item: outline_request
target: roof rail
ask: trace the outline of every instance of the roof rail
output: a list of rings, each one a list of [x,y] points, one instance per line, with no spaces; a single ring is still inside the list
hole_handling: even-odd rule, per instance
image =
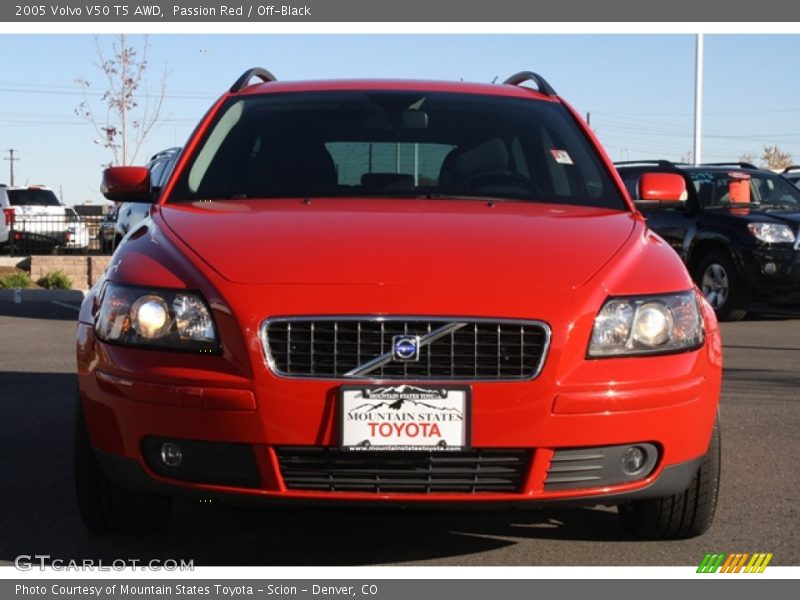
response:
[[[800,170],[800,165],[792,165],[787,167],[781,172],[783,173],[787,173],[791,171],[798,170]]]
[[[544,78],[536,73],[529,71],[521,71],[507,78],[503,83],[505,85],[519,85],[527,81],[533,81],[537,86],[539,92],[551,97],[555,97],[559,96],[556,92]]]
[[[616,166],[631,165],[656,165],[662,167],[669,167],[677,165],[686,164],[684,163],[676,162],[660,159],[644,159],[640,160],[615,161],[613,164]]]
[[[703,166],[734,166],[742,168],[753,169],[759,170],[760,168],[756,166],[751,163],[745,162],[711,162],[709,163],[702,163]]]
[[[271,73],[265,69],[259,67],[255,67],[247,70],[237,79],[230,89],[230,93],[237,93],[247,86],[252,78],[255,77],[261,79],[264,83],[277,81],[276,77]]]

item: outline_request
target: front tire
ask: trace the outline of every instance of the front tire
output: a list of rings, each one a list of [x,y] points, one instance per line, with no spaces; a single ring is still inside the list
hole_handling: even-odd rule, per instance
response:
[[[617,507],[623,527],[637,538],[654,540],[691,538],[704,533],[711,525],[717,506],[721,466],[721,439],[718,421],[715,421],[709,448],[695,476],[686,490],[673,496],[628,502]]]
[[[77,502],[80,515],[85,527],[95,533],[141,533],[162,529],[167,523],[171,506],[171,497],[147,494],[121,488],[107,479],[98,462],[90,441],[79,397],[76,401],[74,437],[74,468]]]
[[[697,264],[693,272],[693,277],[706,299],[715,311],[718,321],[739,321],[746,315],[749,302],[749,292],[744,281],[729,256],[719,252],[713,252],[703,257]]]

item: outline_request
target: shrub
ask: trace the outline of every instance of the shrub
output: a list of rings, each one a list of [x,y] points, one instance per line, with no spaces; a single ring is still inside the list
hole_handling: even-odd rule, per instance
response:
[[[29,288],[33,286],[33,284],[28,273],[21,271],[16,271],[0,277],[0,288],[12,289],[17,288]]]
[[[42,287],[49,289],[72,289],[72,281],[63,271],[57,270],[46,275],[37,282]]]

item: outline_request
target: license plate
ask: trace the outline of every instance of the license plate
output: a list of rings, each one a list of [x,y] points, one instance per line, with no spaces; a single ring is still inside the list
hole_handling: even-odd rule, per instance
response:
[[[469,445],[469,387],[426,387],[407,385],[392,386],[345,386],[340,389],[340,403],[341,445],[343,449],[358,451],[383,451],[392,450],[415,451],[452,451],[466,449]]]

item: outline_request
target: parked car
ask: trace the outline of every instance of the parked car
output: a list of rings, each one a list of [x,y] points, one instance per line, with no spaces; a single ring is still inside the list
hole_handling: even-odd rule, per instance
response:
[[[99,244],[101,252],[105,254],[111,253],[114,248],[114,239],[117,217],[119,212],[120,204],[115,203],[105,212],[99,226],[98,233]]]
[[[786,168],[782,173],[785,178],[792,182],[795,186],[800,187],[800,166],[796,165],[793,165]]]
[[[800,254],[798,247],[800,224],[800,191],[782,176],[746,163],[693,165],[677,164],[666,161],[644,161],[616,164],[629,192],[645,215],[651,228],[664,238],[680,255],[720,319],[735,320],[743,318],[753,299],[774,303],[797,302],[800,297]],[[641,182],[642,174],[654,172],[679,174],[684,180],[684,197],[652,199],[643,197]]]
[[[67,219],[65,249],[72,250],[84,251],[88,250],[90,242],[90,236],[88,228],[83,218],[77,214],[74,208],[70,207],[65,207]]]
[[[3,213],[3,218],[0,222],[0,247],[9,246],[13,243],[19,252],[36,253],[49,252],[58,246],[62,246],[66,243],[67,221],[66,210],[52,190],[43,186],[17,186],[13,187],[0,184],[0,209]]]
[[[149,216],[151,205],[139,202],[124,202],[119,207],[115,225],[112,249],[117,247],[124,237],[140,222]],[[153,193],[157,196],[170,175],[181,150],[181,147],[174,147],[162,151],[152,156],[147,166],[150,171],[150,183]]]
[[[649,229],[585,121],[537,73],[521,72],[500,85],[415,81],[276,82],[270,72],[257,68],[244,73],[199,124],[148,218],[134,227],[81,307],[77,339],[76,485],[82,521],[93,531],[136,531],[164,524],[174,494],[268,502],[490,505],[616,504],[624,527],[644,538],[697,536],[708,528],[715,512],[720,462],[717,414],[721,375],[721,346],[717,321],[676,253]],[[147,167],[116,167],[104,172],[102,189],[109,200],[155,202]],[[678,174],[655,173],[647,193],[668,196],[685,183]]]

